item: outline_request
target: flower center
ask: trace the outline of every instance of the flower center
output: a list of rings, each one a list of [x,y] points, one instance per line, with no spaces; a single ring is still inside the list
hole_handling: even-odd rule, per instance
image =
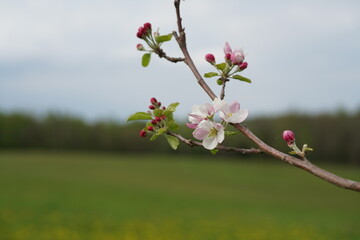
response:
[[[218,131],[216,128],[211,128],[213,129],[210,129],[208,136],[211,137],[215,137],[217,135]]]

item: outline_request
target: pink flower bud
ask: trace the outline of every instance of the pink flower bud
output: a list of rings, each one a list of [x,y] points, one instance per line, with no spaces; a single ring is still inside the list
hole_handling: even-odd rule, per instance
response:
[[[143,39],[146,31],[145,30],[143,27],[141,27],[138,29],[137,36],[138,38]]]
[[[246,69],[248,67],[248,63],[246,62],[242,62],[244,63],[239,64],[239,69],[242,70]]]
[[[161,118],[159,117],[155,117],[155,121],[158,122],[162,121],[161,120]]]
[[[145,50],[142,44],[138,43],[136,46],[137,50],[141,51]]]
[[[155,120],[153,120],[151,121],[152,125],[156,126],[157,125],[157,121]]]
[[[149,107],[148,108],[152,110],[156,109],[155,108],[155,106],[153,105],[149,105]]]
[[[148,23],[144,23],[143,28],[144,26],[145,31],[149,31],[150,30],[151,32],[152,26],[151,24],[147,22]]]
[[[146,128],[150,131],[154,131],[154,127],[153,126],[149,126]]]
[[[225,60],[228,61],[231,59],[231,54],[227,53],[226,55],[225,53]]]
[[[157,105],[159,108],[161,106],[161,102],[158,102]]]
[[[232,63],[236,65],[241,64],[244,60],[245,57],[243,51],[239,49],[234,50],[231,54],[231,55],[230,59]]]
[[[287,142],[288,145],[290,145],[294,143],[295,139],[294,133],[290,130],[287,130],[283,131],[283,136],[282,134],[283,139]]]
[[[205,55],[205,60],[210,63],[215,63],[215,58],[213,54],[209,53]]]
[[[165,110],[166,110],[166,107],[164,106],[160,109]]]
[[[150,99],[151,104],[156,105],[157,103],[157,99],[153,97]]]
[[[141,137],[146,137],[147,136],[147,132],[145,130],[141,130],[139,134]]]
[[[166,117],[167,116],[163,115],[161,117],[162,120],[166,119]]]

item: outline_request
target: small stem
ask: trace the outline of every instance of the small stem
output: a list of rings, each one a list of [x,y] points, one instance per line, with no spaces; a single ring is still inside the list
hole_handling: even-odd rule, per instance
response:
[[[225,96],[225,93],[226,83],[228,80],[223,78],[222,76],[222,78],[223,82],[220,95],[220,99],[223,100]]]
[[[171,57],[167,56],[165,52],[160,48],[158,48],[154,50],[154,54],[155,52],[160,58],[164,58],[169,61],[175,63],[180,62],[184,62],[185,60],[185,58],[177,57],[179,58]]]
[[[220,145],[219,145],[214,149],[237,152],[243,154],[256,154],[261,153],[263,152],[259,149],[252,148],[248,149],[239,148],[235,147],[231,147]],[[200,142],[190,140],[192,139],[187,139],[182,136],[179,134],[171,132],[167,132],[167,134],[173,136],[177,138],[184,143],[190,146],[191,147],[195,146],[199,146],[203,147],[202,143]]]

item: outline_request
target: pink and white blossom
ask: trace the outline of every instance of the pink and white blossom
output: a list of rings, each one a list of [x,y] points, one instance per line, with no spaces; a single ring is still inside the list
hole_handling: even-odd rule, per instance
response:
[[[202,145],[207,149],[211,150],[213,149],[220,143],[224,140],[224,129],[223,125],[214,122],[209,120],[202,120],[198,125],[196,129],[194,130],[193,134],[194,138],[199,139],[197,140],[202,140]]]
[[[222,105],[222,100],[215,98],[212,104],[208,103],[201,105],[194,105],[192,108],[192,113],[189,114],[189,119],[190,123],[186,123],[186,125],[190,128],[191,128],[195,129],[200,122],[204,120],[212,119],[217,112],[218,112]]]
[[[241,64],[244,61],[245,57],[244,53],[242,49],[235,49],[232,53],[230,58],[231,62],[235,65]]]
[[[232,50],[228,42],[226,42],[224,48],[224,53],[225,55],[230,54],[231,55],[232,54]]]
[[[230,60],[234,65],[238,65],[242,63],[244,61],[245,57],[245,55],[242,49],[236,49],[233,51],[230,46],[228,42],[226,42],[224,48],[225,59],[228,60]]]
[[[229,104],[224,101],[223,100],[220,109],[220,118],[229,123],[240,123],[244,121],[247,118],[248,114],[248,110],[246,109],[240,109],[240,105],[239,103],[235,101],[229,105]]]

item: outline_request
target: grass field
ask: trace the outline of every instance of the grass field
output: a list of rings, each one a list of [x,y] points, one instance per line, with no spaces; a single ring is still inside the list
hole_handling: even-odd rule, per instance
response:
[[[0,240],[7,240],[116,240],[230,240],[234,239],[299,240],[309,239],[324,240],[360,240],[360,194],[352,191],[340,189],[296,168],[282,164],[277,164],[275,160],[252,161],[248,160],[240,162],[222,158],[220,153],[216,158],[209,156],[212,160],[207,160],[203,157],[152,155],[129,155],[77,153],[19,152],[0,152]],[[360,180],[360,169],[335,166],[326,167],[345,177]]]

